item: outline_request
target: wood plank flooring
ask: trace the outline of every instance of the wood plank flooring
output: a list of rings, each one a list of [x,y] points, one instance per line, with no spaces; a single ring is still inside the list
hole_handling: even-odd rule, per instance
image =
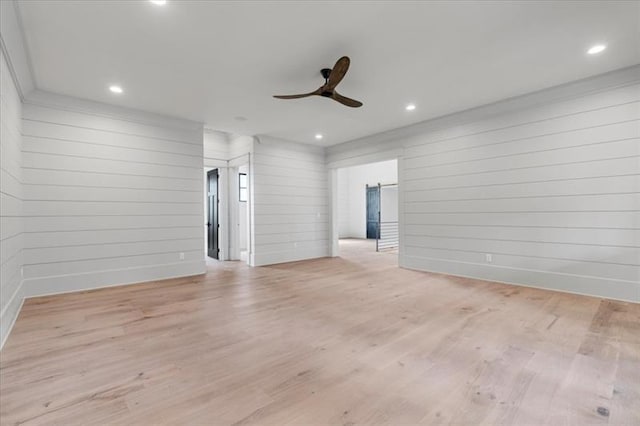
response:
[[[640,425],[640,305],[399,269],[394,254],[374,252],[368,242],[347,239],[341,245],[342,258],[315,260],[251,269],[238,262],[214,263],[206,276],[172,280],[28,300],[0,356],[0,419],[2,424],[219,424],[312,425],[401,424]]]

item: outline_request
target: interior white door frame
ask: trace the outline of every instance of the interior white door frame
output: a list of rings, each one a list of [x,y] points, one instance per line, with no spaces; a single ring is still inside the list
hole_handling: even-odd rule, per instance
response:
[[[244,154],[229,161],[229,192],[229,213],[230,223],[229,244],[230,260],[240,260],[240,248],[239,215],[240,210],[239,191],[239,169],[242,165],[247,167],[247,234],[248,238],[247,249],[247,263],[252,265],[252,255],[253,251],[252,247],[253,235],[254,230],[252,225],[253,211],[252,184],[252,180],[251,158],[250,154]]]

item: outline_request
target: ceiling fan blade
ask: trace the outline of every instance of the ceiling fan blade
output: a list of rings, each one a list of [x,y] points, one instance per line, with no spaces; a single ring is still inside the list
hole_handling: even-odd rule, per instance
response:
[[[356,108],[360,107],[364,104],[362,102],[343,96],[338,93],[334,91],[331,97],[335,100],[347,106]]]
[[[324,90],[329,91],[333,90],[340,82],[344,77],[349,68],[350,60],[348,56],[342,56],[336,63],[330,73],[326,85],[324,86]]]
[[[321,91],[322,90],[318,89],[314,91],[309,93],[304,94],[286,95],[276,95],[272,96],[275,98],[282,99],[295,99],[307,97],[315,95],[320,95]]]

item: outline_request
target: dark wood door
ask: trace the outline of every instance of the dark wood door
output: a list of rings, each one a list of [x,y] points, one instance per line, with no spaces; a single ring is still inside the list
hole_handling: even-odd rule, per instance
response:
[[[379,235],[379,229],[380,201],[380,191],[378,186],[366,188],[366,239],[377,239]]]
[[[218,194],[218,169],[207,172],[207,197],[208,201],[207,208],[208,215],[207,230],[207,240],[208,256],[219,260],[219,245],[218,240],[219,226],[218,205],[219,201]]]

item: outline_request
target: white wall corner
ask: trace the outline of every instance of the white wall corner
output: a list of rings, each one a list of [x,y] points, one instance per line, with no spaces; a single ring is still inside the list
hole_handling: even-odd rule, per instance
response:
[[[23,29],[18,2],[13,0],[4,0],[0,2],[0,44],[7,61],[12,78],[22,99],[36,88],[36,83],[26,38]]]
[[[24,296],[23,285],[24,281],[21,281],[3,310],[0,313],[0,350],[2,349],[15,323],[24,302]]]
[[[331,221],[329,229],[329,240],[331,243],[329,256],[334,257],[339,256],[339,208],[338,185],[338,170],[334,168],[328,170],[328,185],[330,197],[331,213]]]
[[[405,190],[404,192],[405,184],[405,170],[404,157],[400,156],[397,160],[398,197],[398,263],[399,267],[404,267],[403,262],[405,251],[405,225],[406,221],[405,214]]]

